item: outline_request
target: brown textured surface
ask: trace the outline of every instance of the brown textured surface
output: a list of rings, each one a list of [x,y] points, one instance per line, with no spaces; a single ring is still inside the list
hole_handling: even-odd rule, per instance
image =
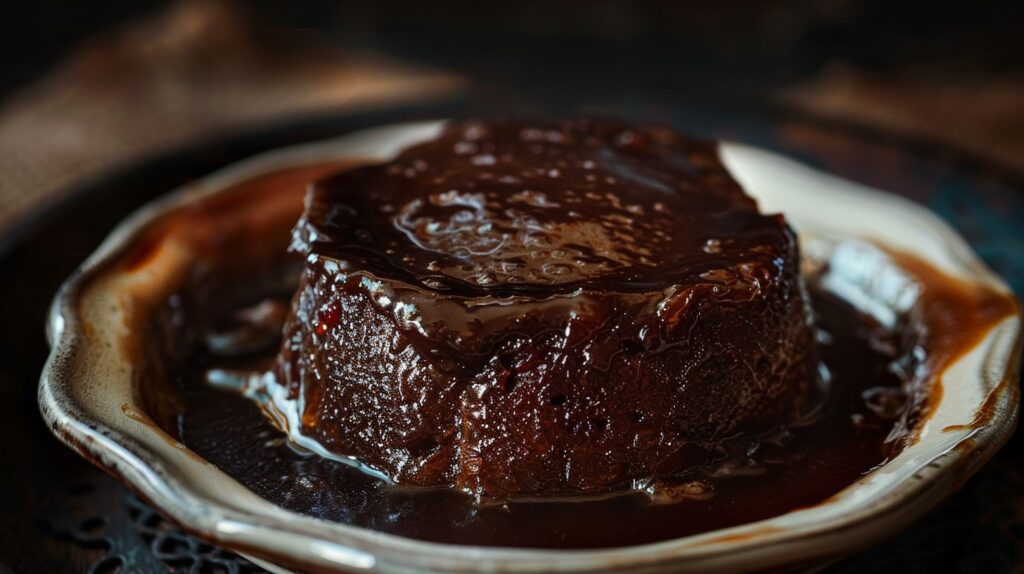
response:
[[[823,70],[818,76],[781,90],[777,98],[787,106],[823,119],[835,120],[877,131],[944,145],[1007,169],[1019,179],[1024,177],[1024,72],[1019,65],[995,74],[985,74],[969,69],[920,65],[894,71],[882,72],[836,63]]]
[[[788,426],[813,407],[816,369],[795,239],[780,216],[764,216],[720,165],[713,147],[662,130],[633,128],[612,122],[519,123],[498,121],[454,125],[439,140],[410,148],[392,163],[345,172],[316,186],[294,245],[309,261],[289,321],[278,372],[292,399],[304,396],[301,432],[340,454],[353,455],[404,485],[452,485],[489,497],[599,492],[640,479],[720,464],[730,458],[726,439]]]

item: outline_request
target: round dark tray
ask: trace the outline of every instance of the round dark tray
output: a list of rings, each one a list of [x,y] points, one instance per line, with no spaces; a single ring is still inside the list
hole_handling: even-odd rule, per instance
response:
[[[241,558],[182,533],[119,484],[57,442],[39,418],[35,397],[38,376],[47,352],[43,329],[47,305],[60,282],[89,254],[116,223],[141,204],[213,170],[266,149],[334,135],[373,125],[422,118],[467,114],[465,108],[397,109],[382,113],[318,119],[205,144],[153,160],[84,187],[0,237],[0,435],[3,470],[0,474],[0,573],[6,568],[16,572],[263,572]],[[655,119],[690,132],[729,138],[778,149],[841,175],[904,195],[927,205],[959,229],[989,265],[1009,281],[1018,294],[1024,290],[1024,194],[1014,188],[1017,178],[943,149],[807,119],[768,113],[738,114],[723,110],[690,110],[668,113],[661,109]],[[1022,439],[1016,435],[998,456],[957,494],[911,529],[891,541],[838,562],[828,572],[1008,572],[1024,568],[1024,471],[1021,467]],[[618,114],[651,120],[650,112],[632,113],[627,102]]]

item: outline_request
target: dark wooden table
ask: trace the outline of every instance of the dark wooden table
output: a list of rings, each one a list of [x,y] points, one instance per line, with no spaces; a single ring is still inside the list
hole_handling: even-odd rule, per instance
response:
[[[399,110],[373,115],[324,118],[202,145],[145,163],[78,191],[72,198],[27,221],[0,240],[0,455],[0,572],[261,572],[247,561],[185,535],[113,481],[54,440],[38,415],[35,397],[38,375],[47,351],[42,329],[46,307],[59,282],[91,251],[114,224],[141,203],[226,164],[267,148],[327,136],[368,125],[417,117],[467,113],[459,108]],[[952,223],[970,242],[986,262],[1011,283],[1017,293],[1024,293],[1024,193],[1010,176],[948,150],[765,110],[733,110],[711,106],[684,107],[627,98],[606,102],[601,111],[629,118],[666,122],[688,132],[728,138],[777,149],[841,175],[903,195],[925,204]],[[998,456],[957,494],[899,537],[834,564],[828,572],[1007,572],[1024,570],[1024,469],[1021,464],[1024,440],[1017,434]],[[579,111],[552,103],[530,110],[554,115]]]

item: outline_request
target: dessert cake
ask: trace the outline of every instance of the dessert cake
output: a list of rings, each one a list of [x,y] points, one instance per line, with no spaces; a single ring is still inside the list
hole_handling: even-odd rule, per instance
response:
[[[304,215],[295,228],[292,249],[305,257],[305,267],[286,323],[273,377],[298,417],[290,431],[341,457],[350,457],[400,485],[456,487],[486,500],[595,494],[641,486],[651,480],[711,471],[739,457],[751,440],[798,423],[821,399],[808,299],[800,278],[797,240],[781,215],[763,215],[719,161],[714,143],[688,139],[667,129],[634,127],[610,121],[575,120],[559,122],[473,121],[451,124],[436,139],[410,147],[391,162],[340,172],[311,186]]]

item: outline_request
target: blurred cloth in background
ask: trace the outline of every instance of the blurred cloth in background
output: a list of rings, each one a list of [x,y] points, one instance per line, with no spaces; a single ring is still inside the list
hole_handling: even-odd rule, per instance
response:
[[[837,120],[939,144],[988,160],[1024,177],[1024,67],[992,74],[946,69],[910,69],[895,73],[876,73],[837,63],[812,79],[778,92],[778,101],[793,109],[825,119]],[[1021,48],[1024,52],[1024,37]]]
[[[421,3],[320,0],[298,3],[216,0],[106,0],[89,6],[47,2],[9,3],[0,9],[8,28],[2,35],[6,97],[0,101],[0,229],[69,192],[72,188],[146,158],[211,137],[332,114],[442,98],[469,89],[476,109],[529,113],[531,101],[560,102],[556,109],[616,111],[601,102],[636,101],[672,106],[713,105],[793,114],[903,138],[924,146],[965,156],[1018,182],[1024,181],[1024,23],[1020,1],[986,0],[955,5],[873,0],[731,0],[717,3],[607,0],[554,2],[530,0],[512,3],[446,2]]]
[[[352,111],[438,97],[457,89],[460,83],[453,75],[422,70],[375,54],[346,52],[324,40],[283,38],[260,29],[238,5],[214,0],[187,0],[89,40],[42,78],[11,96],[0,108],[0,230],[23,216],[71,191],[73,187],[125,167],[137,160],[173,150],[199,139],[320,114]]]

